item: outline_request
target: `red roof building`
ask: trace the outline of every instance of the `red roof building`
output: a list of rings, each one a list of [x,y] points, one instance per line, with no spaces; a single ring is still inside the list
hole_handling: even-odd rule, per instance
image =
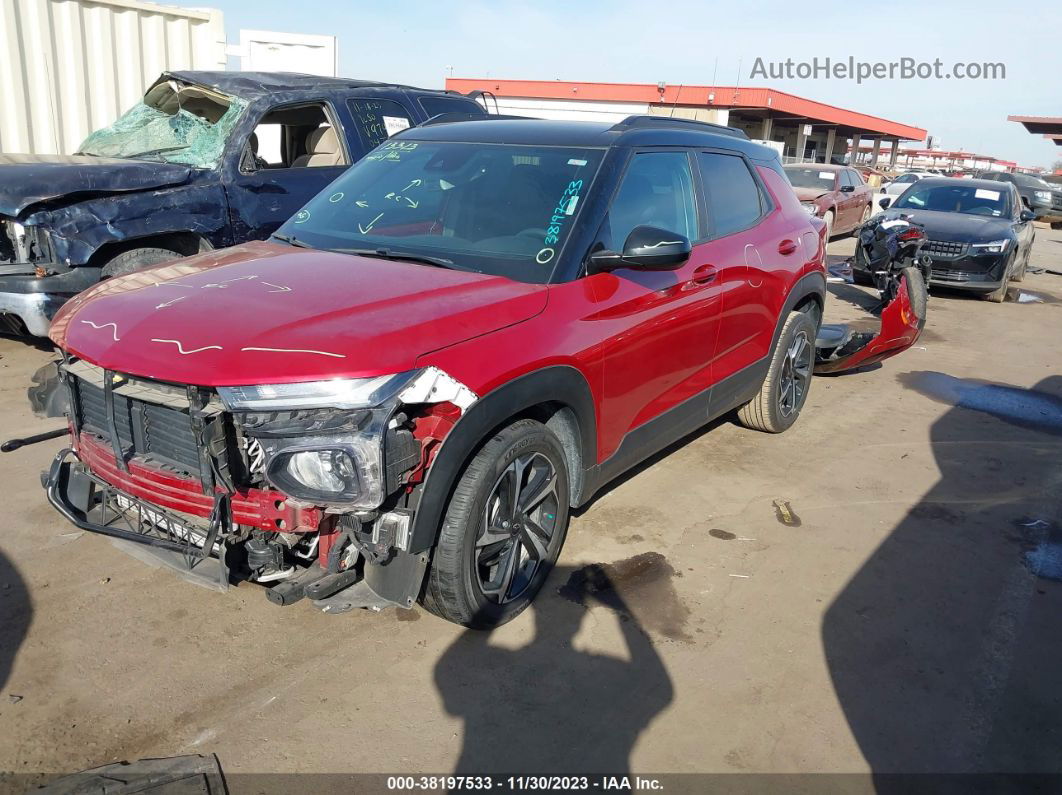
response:
[[[749,137],[774,146],[786,160],[838,161],[848,150],[849,139],[857,151],[862,140],[874,140],[876,151],[882,141],[923,141],[926,137],[926,129],[843,108],[768,88],[721,86],[514,80],[486,78],[448,78],[445,87],[465,93],[478,90],[493,96],[500,112],[548,118],[616,121],[633,114],[668,115],[709,121],[743,129]]]

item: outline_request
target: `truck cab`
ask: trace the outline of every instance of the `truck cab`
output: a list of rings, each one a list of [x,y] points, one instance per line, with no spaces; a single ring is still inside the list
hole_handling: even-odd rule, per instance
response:
[[[0,324],[17,333],[46,336],[53,313],[69,298],[98,281],[185,256],[268,237],[299,208],[351,165],[393,134],[442,114],[482,116],[487,112],[474,99],[452,92],[346,79],[282,73],[164,72],[137,104],[111,125],[89,135],[74,155],[0,155]]]

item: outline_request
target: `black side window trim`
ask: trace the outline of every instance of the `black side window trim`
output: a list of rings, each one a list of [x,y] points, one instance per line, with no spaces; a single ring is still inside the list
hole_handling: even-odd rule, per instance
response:
[[[608,219],[615,199],[619,192],[635,158],[640,154],[667,152],[685,152],[687,156],[687,165],[690,171],[693,194],[699,230],[707,229],[705,214],[705,205],[700,187],[698,170],[696,162],[693,156],[695,152],[685,147],[640,147],[631,150],[616,181],[608,200],[598,230],[595,234],[595,240],[600,238],[605,223]],[[692,240],[691,244],[696,245],[700,240]]]
[[[759,225],[777,207],[754,165],[742,152],[717,148],[699,148],[690,152],[693,161],[695,180],[698,191],[698,201],[703,209],[705,228],[707,236],[692,242],[696,245],[709,242],[745,232]],[[761,213],[746,226],[731,231],[724,235],[715,234],[711,216],[708,210],[707,199],[702,180],[700,165],[696,156],[701,153],[725,155],[741,158],[758,189]]]

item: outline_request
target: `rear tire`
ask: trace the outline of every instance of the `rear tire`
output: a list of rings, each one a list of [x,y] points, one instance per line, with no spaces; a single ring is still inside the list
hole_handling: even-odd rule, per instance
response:
[[[868,204],[864,209],[861,219],[857,225],[850,232],[851,236],[857,237],[862,226],[868,222],[872,213],[872,209],[871,204]]]
[[[569,520],[569,478],[564,450],[555,435],[539,422],[525,418],[505,428],[490,439],[472,459],[456,485],[445,514],[430,569],[423,606],[446,620],[473,628],[491,628],[512,620],[532,602],[556,561],[565,538]]]
[[[911,266],[902,269],[901,274],[906,280],[908,294],[912,310],[918,319],[920,330],[925,327],[928,305],[928,290],[921,270],[917,267]]]
[[[792,312],[785,321],[774,350],[768,372],[757,396],[738,410],[738,418],[741,424],[748,428],[770,433],[782,433],[794,424],[806,399],[810,387],[815,355],[816,322],[807,312]]]
[[[172,250],[154,247],[144,247],[129,250],[115,256],[103,266],[101,274],[103,279],[130,273],[180,258],[182,255]]]

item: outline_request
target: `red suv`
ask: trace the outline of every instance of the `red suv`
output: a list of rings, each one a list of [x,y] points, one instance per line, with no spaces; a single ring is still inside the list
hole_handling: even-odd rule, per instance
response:
[[[271,600],[284,605],[306,597],[326,611],[422,604],[440,616],[470,626],[493,626],[518,614],[539,590],[564,541],[571,509],[584,505],[611,479],[669,444],[731,410],[751,429],[784,432],[796,419],[807,397],[825,292],[824,227],[801,208],[775,154],[728,127],[634,116],[618,124],[506,119],[428,123],[391,137],[312,200],[268,241],[252,243],[113,278],[72,299],[57,315],[50,334],[64,355],[43,389],[67,398],[72,441],[45,477],[50,502],[79,527],[139,544],[190,576],[222,588],[238,578],[264,583]]]

